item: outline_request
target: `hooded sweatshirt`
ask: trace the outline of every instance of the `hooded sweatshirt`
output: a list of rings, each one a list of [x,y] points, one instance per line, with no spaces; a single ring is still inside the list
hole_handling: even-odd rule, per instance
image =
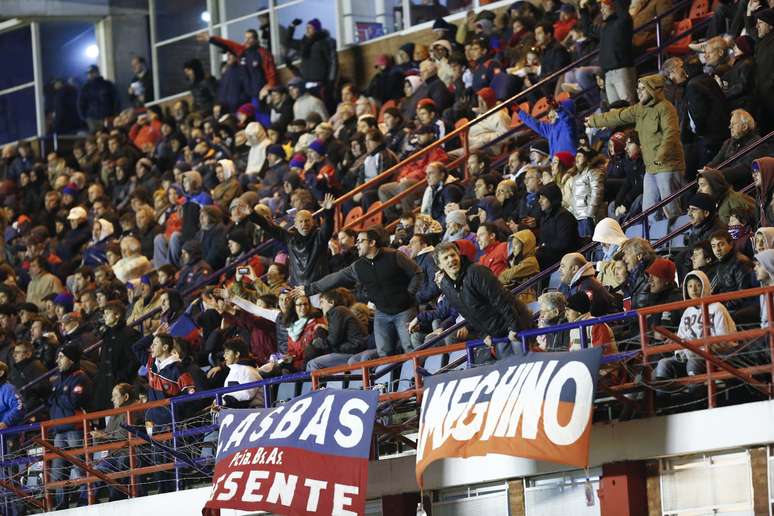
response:
[[[688,340],[699,340],[704,338],[701,305],[687,307],[681,317],[677,335],[682,338]],[[735,323],[725,306],[721,303],[716,302],[709,305],[708,311],[711,322],[709,328],[710,335],[724,335],[737,332]],[[686,276],[682,286],[684,300],[689,300],[687,289],[688,280],[693,277],[699,279],[702,284],[702,290],[701,297],[706,297],[712,294],[710,280],[704,272],[698,271],[690,271]],[[675,352],[676,355],[683,354],[687,357],[694,357],[693,353],[684,349]],[[716,350],[721,347],[717,344],[712,346]]]
[[[521,249],[518,255],[514,257],[515,264],[502,272],[499,276],[499,281],[503,284],[508,284],[519,281],[520,282],[540,272],[540,268],[535,254],[536,248],[536,239],[532,230],[521,230],[511,236],[508,245],[508,257],[512,256],[513,241],[518,240],[521,244]],[[519,299],[525,303],[530,303],[536,301],[536,293],[533,287],[519,294]]]
[[[760,226],[769,226],[774,224],[774,206],[772,206],[772,198],[774,194],[774,157],[766,157],[753,160],[753,168],[757,167],[760,172],[761,180],[761,186],[756,189],[757,193],[757,199],[760,221]]]
[[[755,260],[761,264],[772,278],[774,278],[774,249],[769,248],[755,255]],[[768,319],[767,300],[765,295],[760,295],[760,311],[761,327],[764,328],[768,327]],[[763,229],[770,229],[774,230],[774,228],[760,228]],[[771,282],[767,287],[772,285]]]
[[[699,173],[698,177],[703,178],[709,183],[718,207],[718,216],[725,224],[729,223],[731,212],[740,210],[752,214],[755,208],[755,202],[753,198],[743,193],[733,190],[727,181],[723,173],[717,170],[709,168],[705,168],[703,172]]]
[[[612,218],[604,218],[596,225],[592,239],[593,241],[603,244],[603,253],[596,265],[599,280],[605,287],[617,287],[619,282],[615,278],[614,268],[615,264],[613,258],[618,251],[621,245],[628,239],[618,222]]]
[[[756,236],[759,234],[763,237],[765,244],[765,249],[774,249],[774,227],[762,227],[757,230],[755,234]]]
[[[241,193],[241,189],[236,172],[236,168],[232,160],[224,159],[217,162],[222,167],[224,180],[212,189],[212,194],[213,202],[220,207],[223,212],[228,213],[231,201]]]
[[[635,123],[635,128],[640,138],[640,146],[647,173],[674,172],[684,173],[685,163],[683,149],[680,139],[680,128],[677,110],[664,96],[664,78],[657,74],[641,77],[641,82],[651,97],[645,104],[639,103],[629,107],[592,115],[588,120],[588,127],[618,127]]]

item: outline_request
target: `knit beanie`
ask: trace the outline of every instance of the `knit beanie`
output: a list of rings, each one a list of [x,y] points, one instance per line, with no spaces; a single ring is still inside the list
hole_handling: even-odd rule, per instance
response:
[[[321,31],[322,28],[320,20],[316,18],[314,18],[308,22],[308,25],[311,25],[315,30],[317,32]]]
[[[315,140],[310,143],[308,147],[309,149],[314,151],[321,156],[325,156],[326,154],[326,150],[325,145],[322,141],[318,140]]]
[[[485,87],[478,90],[477,94],[485,103],[489,110],[497,104],[497,99],[495,91],[490,87]]]
[[[582,314],[590,311],[590,301],[588,295],[583,291],[579,291],[572,295],[568,298],[566,306],[571,309]]]
[[[69,344],[62,346],[59,350],[59,352],[72,361],[76,363],[80,361],[81,357],[81,351],[79,347],[75,344]]]
[[[709,195],[702,193],[696,192],[689,200],[688,205],[707,211],[711,214],[715,214],[717,208],[714,200]]]
[[[625,151],[626,141],[626,135],[622,132],[616,132],[611,136],[609,141],[612,142],[613,151],[613,155],[617,155],[621,154]]]

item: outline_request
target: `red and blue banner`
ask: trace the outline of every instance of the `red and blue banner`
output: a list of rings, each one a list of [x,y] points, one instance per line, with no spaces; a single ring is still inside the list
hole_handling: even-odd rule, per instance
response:
[[[286,515],[364,515],[369,455],[378,398],[377,391],[323,389],[309,393],[272,409],[242,410],[223,410],[220,414],[220,429],[212,492],[202,514],[212,514],[223,508],[251,511],[265,511]]]
[[[494,454],[510,455],[583,467],[588,465],[589,441],[595,388],[602,355],[601,347],[561,353],[530,353],[526,356],[508,358],[490,365],[425,378],[416,455],[416,478],[421,487],[423,472],[433,461],[449,457],[467,457]]]

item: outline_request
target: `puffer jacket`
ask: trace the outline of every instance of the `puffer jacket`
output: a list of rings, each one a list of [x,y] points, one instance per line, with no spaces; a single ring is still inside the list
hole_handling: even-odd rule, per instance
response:
[[[338,72],[338,61],[335,42],[331,37],[328,31],[323,29],[317,32],[311,37],[305,35],[301,40],[294,40],[293,37],[296,26],[292,25],[288,28],[287,39],[287,46],[301,52],[301,75],[306,81],[319,82],[324,84],[331,83],[336,79]]]
[[[329,261],[328,242],[333,234],[333,210],[323,210],[323,222],[319,227],[315,228],[306,236],[302,235],[294,228],[287,230],[269,221],[260,215],[256,215],[256,222],[268,235],[282,242],[287,246],[289,253],[289,284],[294,286],[303,285],[318,280],[328,273]]]
[[[589,127],[618,127],[623,125],[634,124],[640,139],[640,145],[646,170],[650,173],[669,172],[685,172],[685,162],[683,148],[680,139],[680,125],[677,111],[673,104],[664,97],[664,78],[658,75],[650,75],[639,79],[651,95],[651,99],[645,104],[639,103],[629,107],[592,115],[588,120]]]
[[[510,285],[515,283],[522,282],[540,272],[540,267],[535,255],[536,247],[536,239],[532,230],[521,230],[511,236],[508,247],[508,252],[511,266],[499,274],[498,278],[501,283],[505,285]],[[525,303],[530,303],[536,301],[536,293],[534,286],[519,294],[519,300]],[[513,240],[518,240],[521,244],[521,250],[518,255],[512,257]]]
[[[471,127],[468,134],[469,147],[472,149],[480,149],[490,142],[506,133],[510,128],[511,120],[507,109],[504,108]],[[493,147],[492,152],[499,155],[500,144]]]
[[[715,271],[715,275],[711,281],[713,293],[718,294],[737,291],[751,288],[752,271],[753,269],[751,261],[747,256],[732,250],[728,254],[718,261]],[[730,311],[757,300],[754,299],[740,299],[725,302]]]
[[[549,210],[542,212],[540,223],[540,231],[538,237],[539,247],[535,253],[542,267],[548,267],[559,261],[565,253],[577,250],[580,246],[580,239],[578,233],[578,225],[574,216],[561,206],[562,199],[559,187],[554,184],[545,185],[539,193],[546,196],[551,204]]]
[[[481,335],[489,335],[493,337],[506,337],[511,330],[516,331],[532,328],[532,319],[528,308],[499,283],[495,275],[487,268],[481,265],[471,263],[462,256],[462,268],[459,277],[455,282],[445,274],[440,285],[441,292],[445,295],[450,305],[460,313],[474,330]]]
[[[578,173],[572,178],[573,202],[571,211],[575,216],[579,220],[590,218],[597,220],[601,220],[604,216],[604,201],[605,175],[603,171],[592,164]]]

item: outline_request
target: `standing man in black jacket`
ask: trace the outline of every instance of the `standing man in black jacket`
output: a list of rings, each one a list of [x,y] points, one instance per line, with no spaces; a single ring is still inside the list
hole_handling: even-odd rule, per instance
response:
[[[458,247],[453,243],[445,242],[438,245],[434,251],[434,258],[440,270],[436,277],[440,290],[451,306],[463,316],[472,332],[481,336],[492,338],[508,337],[510,342],[498,344],[496,348],[496,357],[501,358],[511,355],[517,350],[521,351],[516,336],[517,332],[532,327],[531,315],[526,306],[501,284],[491,270],[482,265],[470,263],[466,258],[462,257]]]
[[[577,221],[573,215],[562,206],[562,196],[559,187],[552,182],[540,188],[538,201],[542,212],[539,226],[540,230],[538,236],[538,246],[536,253],[541,269],[545,269],[553,265],[561,259],[566,253],[578,250],[580,246]]]
[[[552,24],[548,22],[542,22],[535,29],[535,37],[537,45],[541,48],[540,67],[540,74],[539,79],[542,80],[566,66],[572,61],[570,55],[567,51],[554,37],[554,28]],[[558,78],[555,78],[544,85],[542,91],[543,96],[553,96]]]
[[[320,95],[329,111],[333,112],[335,107],[334,100],[334,85],[338,75],[338,60],[335,40],[330,35],[328,30],[323,29],[319,19],[313,18],[307,22],[305,34],[300,41],[293,38],[296,27],[302,23],[301,19],[295,18],[288,27],[286,44],[288,48],[297,49],[301,54],[301,76],[305,81],[318,83],[321,87]]]
[[[298,289],[302,293],[313,294],[340,286],[352,286],[359,284],[368,300],[375,305],[374,332],[377,351],[380,358],[402,352],[409,352],[412,346],[408,325],[417,313],[417,303],[415,297],[421,286],[424,275],[415,262],[399,251],[386,247],[386,232],[382,226],[377,225],[359,233],[356,242],[360,258],[348,267]],[[400,342],[400,349],[395,345]]]
[[[125,309],[121,301],[109,301],[103,309],[104,326],[101,346],[99,352],[99,362],[95,380],[92,410],[101,410],[112,408],[111,393],[114,386],[119,383],[132,383],[139,365],[132,350],[132,345],[143,336],[126,324],[124,316]]]
[[[599,37],[599,63],[605,75],[605,90],[608,102],[612,104],[620,100],[624,100],[632,104],[636,101],[636,87],[637,77],[634,61],[632,40],[633,32],[633,22],[628,10],[627,2],[623,0],[602,0],[600,4],[600,10],[603,21],[602,26],[596,26],[588,8],[589,0],[581,0],[580,5],[581,24],[585,34]]]
[[[755,68],[755,97],[760,106],[760,119],[763,135],[774,129],[774,98],[771,97],[774,90],[774,8],[762,9],[756,13],[756,21],[757,41],[754,54]]]
[[[13,346],[13,363],[10,367],[8,380],[16,389],[20,395],[27,414],[31,413],[37,408],[44,405],[49,393],[50,385],[46,382],[39,382],[22,391],[22,387],[46,373],[48,368],[38,359],[33,357],[34,346],[29,342],[19,341]],[[41,420],[46,418],[47,411],[45,408],[42,412],[38,412],[33,421]]]
[[[300,210],[296,215],[293,228],[288,230],[276,225],[260,214],[256,212],[256,222],[268,235],[282,242],[287,246],[289,255],[289,284],[295,286],[302,286],[318,280],[328,273],[329,263],[328,242],[333,234],[333,205],[334,199],[331,194],[326,194],[322,203],[323,213],[323,224],[316,228],[312,213],[307,210]]]

